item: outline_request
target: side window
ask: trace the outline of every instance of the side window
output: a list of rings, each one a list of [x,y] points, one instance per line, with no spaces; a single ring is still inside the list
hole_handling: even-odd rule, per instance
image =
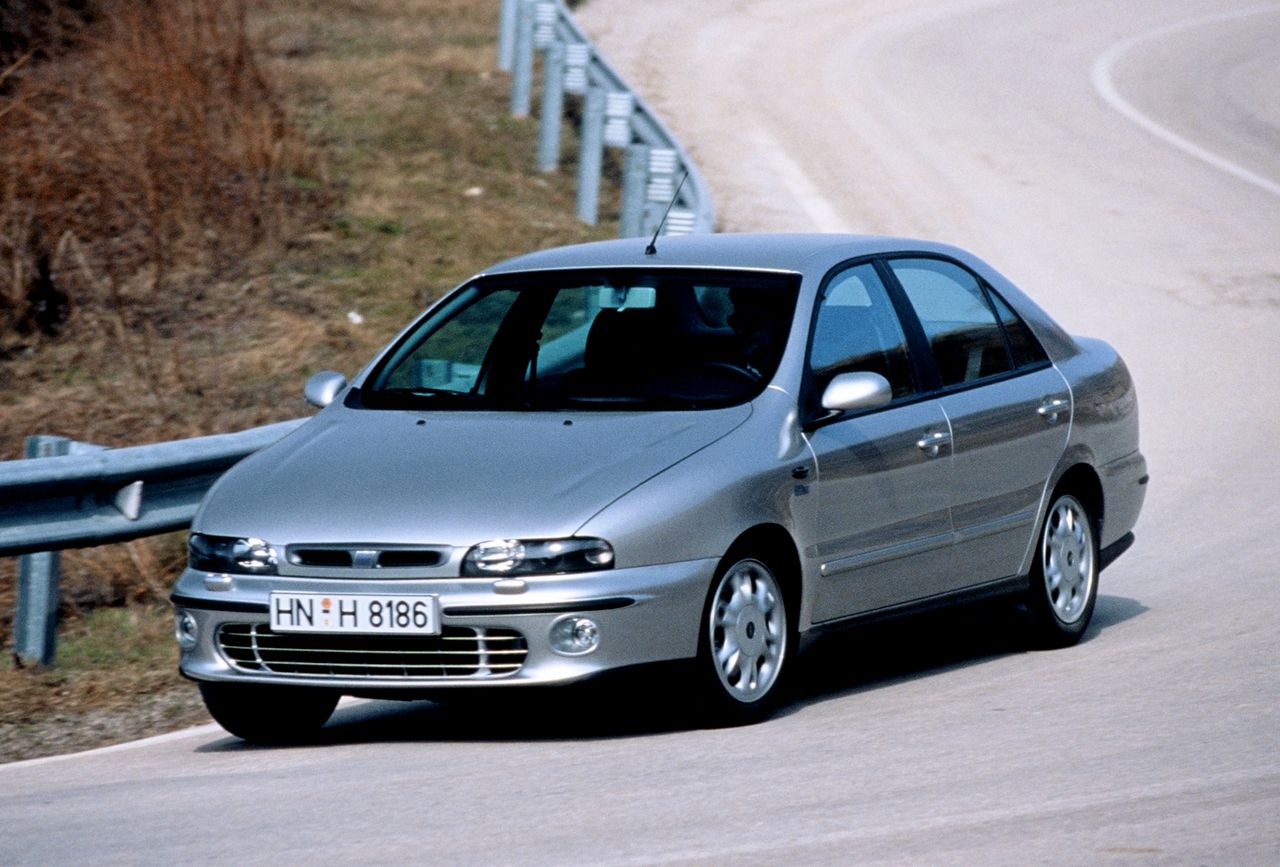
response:
[[[1014,365],[1020,368],[1047,360],[1047,355],[1027,325],[994,290],[987,289],[1004,328],[1013,356]]]
[[[541,328],[535,374],[540,377],[550,374],[562,374],[571,369],[581,367],[587,339],[591,325],[599,311],[598,299],[600,287],[574,287],[560,290],[553,301]]]
[[[895,259],[888,262],[914,309],[930,345],[944,386],[959,384],[1006,372],[1012,367],[1008,351],[1001,328],[981,286],[970,272],[950,262],[924,258],[920,259]]]
[[[873,265],[868,263],[849,268],[837,274],[828,284],[818,311],[810,354],[810,368],[822,383],[839,372],[862,371],[878,373],[889,381],[895,398],[913,394],[917,389],[903,331],[883,285]]]

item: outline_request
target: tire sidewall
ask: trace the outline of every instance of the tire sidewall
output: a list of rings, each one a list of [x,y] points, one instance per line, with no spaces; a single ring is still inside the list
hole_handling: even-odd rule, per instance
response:
[[[250,684],[199,682],[199,688],[206,708],[215,721],[230,733],[248,742],[263,744],[284,744],[305,742],[313,738],[331,715],[340,697],[336,692],[324,689]]]
[[[778,706],[789,682],[796,642],[793,611],[771,558],[741,551],[732,551],[721,560],[710,586],[701,612],[697,655],[691,680],[692,703],[703,723],[714,728],[750,724],[767,718]],[[778,603],[782,606],[785,629],[781,658],[771,684],[765,693],[753,701],[745,702],[734,696],[722,680],[714,655],[711,620],[719,591],[725,578],[744,563],[755,563],[769,574]]]
[[[1097,519],[1084,501],[1070,491],[1055,491],[1036,536],[1028,606],[1032,614],[1034,638],[1039,645],[1047,647],[1061,647],[1077,643],[1088,628],[1096,602],[1100,573],[1100,551]],[[1050,526],[1054,515],[1064,500],[1070,500],[1085,518],[1089,532],[1091,564],[1091,574],[1085,602],[1080,616],[1071,622],[1064,622],[1053,605],[1045,573],[1046,550]]]

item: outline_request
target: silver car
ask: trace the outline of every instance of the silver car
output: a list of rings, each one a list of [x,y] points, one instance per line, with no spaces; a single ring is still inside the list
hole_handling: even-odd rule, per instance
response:
[[[425,312],[350,382],[328,371],[309,380],[305,395],[323,410],[289,437],[235,466],[210,491],[192,525],[189,566],[173,590],[182,673],[197,681],[213,718],[242,739],[270,742],[301,737],[326,722],[339,696],[437,697],[448,691],[566,684],[639,664],[678,660],[682,690],[717,724],[759,720],[783,697],[802,640],[822,629],[982,597],[1007,595],[1025,604],[1039,645],[1072,645],[1089,626],[1101,569],[1129,545],[1148,482],[1133,384],[1117,352],[1099,340],[1071,337],[1003,276],[966,251],[925,241],[838,235],[713,235],[664,238],[648,253],[643,241],[625,240],[546,250],[509,260],[472,279]]]

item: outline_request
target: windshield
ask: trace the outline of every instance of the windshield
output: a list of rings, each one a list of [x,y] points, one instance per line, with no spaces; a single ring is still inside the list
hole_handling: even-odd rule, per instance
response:
[[[642,271],[629,269],[600,272],[547,272],[479,280],[465,287],[408,333],[371,375],[360,399],[368,407],[534,409],[605,408],[701,409],[736,404],[756,396],[773,376],[781,356],[796,301],[799,276],[739,271]]]

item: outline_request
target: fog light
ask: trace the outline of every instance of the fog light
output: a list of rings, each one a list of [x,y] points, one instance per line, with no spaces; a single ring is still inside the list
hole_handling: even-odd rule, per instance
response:
[[[553,650],[558,653],[573,656],[586,654],[595,650],[599,643],[600,632],[597,624],[592,619],[570,615],[557,621],[552,625],[550,633],[550,642]]]
[[[180,611],[175,614],[175,637],[182,650],[187,651],[193,650],[197,645],[199,628],[196,620],[191,614],[185,611]]]

